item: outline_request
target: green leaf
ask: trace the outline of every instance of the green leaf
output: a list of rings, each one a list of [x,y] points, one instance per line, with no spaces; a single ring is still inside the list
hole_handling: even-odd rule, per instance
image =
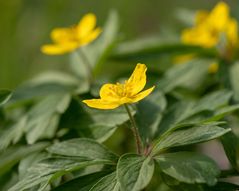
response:
[[[61,115],[67,108],[70,102],[71,98],[70,94],[52,94],[42,99],[31,108],[28,112],[18,119],[18,121],[10,127],[3,131],[1,135],[0,144],[0,149],[6,148],[8,146],[12,143],[16,143],[21,139],[24,134],[26,134],[27,143],[31,144],[35,143],[37,140],[45,138],[50,138],[54,137],[56,132]]]
[[[54,157],[50,157],[52,158],[45,159],[36,164],[32,166],[28,169],[28,173],[16,184],[8,191],[22,191],[33,187],[41,184],[41,187],[37,190],[40,191],[44,191],[49,184],[53,181],[66,174],[73,171],[79,170],[86,167],[99,164],[107,164],[112,165],[112,162],[108,160],[102,159],[98,159],[90,160],[86,158],[80,157],[75,158],[73,157],[63,157],[58,156]]]
[[[217,180],[217,176],[219,176],[220,171],[217,166],[215,162],[209,158],[203,155],[195,153],[185,152],[179,152],[177,153],[173,153],[163,154],[155,158],[162,172],[182,182],[184,182],[190,184],[201,183],[205,183],[211,186],[216,184]]]
[[[218,123],[207,123],[209,124],[204,124],[184,129],[180,129],[172,132],[168,134],[165,134],[155,142],[152,153],[155,154],[163,150],[168,148],[181,146],[193,144],[208,141],[214,139],[223,135],[227,133],[232,130],[230,128],[226,129],[218,126]]]
[[[1,152],[0,157],[0,175],[4,174],[5,173],[9,170],[17,163],[23,158],[30,154],[40,151],[44,149],[48,146],[49,143],[40,143],[29,146],[17,146],[11,147]]]
[[[208,76],[208,68],[210,64],[213,61],[209,60],[205,60],[200,59],[196,60],[192,60],[187,62],[188,63],[180,64],[176,64],[168,70],[165,74],[163,78],[159,83],[160,83],[161,91],[165,92],[166,93],[171,91],[175,88],[178,87],[182,87],[193,90],[197,90],[198,88],[202,86],[205,81],[207,76]]]
[[[153,160],[149,157],[145,157],[134,154],[125,154],[120,158],[118,163],[117,166],[117,178],[120,184],[120,186],[121,190],[128,191],[139,191],[146,187],[150,181],[153,175],[154,169],[154,164]]]
[[[166,108],[167,104],[166,98],[158,91],[155,91],[154,93],[145,99],[141,101],[136,105],[137,107],[137,111],[135,117],[135,118],[141,137],[145,143],[149,142],[154,136],[159,124],[161,121],[163,113]]]
[[[98,172],[94,173],[87,175],[76,178],[61,185],[52,190],[53,191],[65,191],[69,190],[76,191],[88,191],[99,181],[106,175],[106,172]],[[109,182],[108,183],[109,185]]]
[[[10,98],[11,96],[11,91],[7,90],[0,90],[0,106],[1,106],[7,102]]]
[[[232,92],[227,90],[221,90],[214,92],[205,96],[196,103],[192,109],[193,114],[199,113],[199,112],[207,110],[212,111],[220,107],[224,106],[228,103],[232,96]]]
[[[25,128],[26,134],[26,138],[29,144],[31,144],[42,138],[52,138],[55,134],[59,121],[61,115],[67,108],[70,102],[71,98],[72,97],[68,94],[58,94],[54,95],[51,95],[43,99],[30,110],[27,115],[27,125]]]
[[[204,190],[209,191],[237,191],[239,189],[239,185],[237,185],[232,183],[226,182],[219,182],[213,187],[208,187]]]
[[[198,46],[181,44],[177,42],[167,39],[166,40],[158,37],[149,37],[145,38],[142,38],[137,40],[126,42],[124,42],[118,45],[115,49],[112,56],[110,57],[114,60],[126,61],[129,60],[134,60],[138,61],[140,57],[141,59],[150,58],[157,58],[162,56],[163,55],[167,54],[167,55],[171,54],[175,55],[176,54],[187,54],[194,53],[197,55],[202,55],[206,57],[214,56],[216,53],[215,49],[206,49]]]
[[[40,162],[40,161],[51,157],[51,154],[46,152],[36,152],[31,154],[27,156],[26,156],[22,159],[21,160],[19,163],[18,168],[18,178],[21,179],[25,176],[28,171],[29,168],[34,165]]]
[[[230,68],[229,72],[231,85],[234,93],[234,96],[235,100],[239,101],[239,83],[238,85],[239,77],[238,75],[239,71],[239,62],[238,62],[234,64],[230,67]]]
[[[16,173],[13,169],[11,172],[10,170],[7,174],[6,172],[5,174],[0,176],[0,190],[3,191],[7,190],[17,182],[18,180],[17,171]]]
[[[188,123],[187,120],[194,115],[201,113],[199,112],[208,111],[215,112],[215,116],[220,117],[222,113],[223,114],[224,114],[228,113],[222,111],[223,107],[227,105],[232,96],[232,92],[227,90],[220,90],[207,95],[196,101],[184,101],[178,102],[170,107],[164,116],[161,123],[160,123],[157,134],[158,136],[162,134],[163,133],[173,130],[177,125],[184,122]],[[196,122],[202,122],[208,120],[213,120],[213,115],[209,117],[207,116],[203,118]]]
[[[1,132],[0,137],[0,150],[2,150],[8,147],[11,143],[15,144],[16,143],[20,140],[24,133],[26,125],[27,119],[27,117],[25,116],[21,117],[20,117],[17,122],[8,128],[5,129]]]
[[[226,134],[221,137],[221,141],[223,146],[228,159],[229,159],[229,160],[231,164],[234,169],[238,170],[237,161],[239,144],[239,140],[237,136],[231,131],[232,132],[230,132]]]
[[[81,137],[85,137],[94,139],[100,142],[102,142],[108,139],[116,130],[119,126],[123,124],[130,119],[129,118],[127,114],[127,112],[123,109],[125,108],[119,108],[112,110],[99,110],[90,108],[81,103],[74,100],[70,106],[69,109],[64,115],[61,121],[62,121],[62,126],[65,127],[69,127],[76,130]]]
[[[113,45],[114,45],[118,30],[118,17],[116,11],[111,11],[105,25],[103,28],[103,30],[102,34],[100,34],[99,38],[90,44],[77,50],[71,54],[71,62],[72,71],[76,73],[80,78],[87,79],[88,75],[88,71],[86,69],[85,64],[90,64],[91,68],[93,68],[94,72],[98,72],[96,71],[99,66],[107,57]],[[89,63],[86,63],[86,62],[85,58],[77,51],[82,51]]]
[[[96,159],[109,161],[113,162],[117,161],[118,157],[104,146],[105,145],[100,144],[94,140],[85,138],[76,138],[78,139],[73,139],[53,144],[53,145],[46,149],[51,153],[66,156],[77,157],[82,158],[86,158],[90,160],[92,160]]]
[[[79,87],[79,80],[74,77],[71,75],[65,73],[59,72],[46,72],[41,74],[29,81],[23,84],[14,91],[12,96],[8,103],[6,105],[7,108],[21,107],[25,104],[46,96],[60,94],[65,94],[73,92],[75,92],[77,87],[77,92],[79,93],[84,92],[84,90],[80,91],[80,89],[85,89]]]
[[[118,180],[117,182],[116,172],[114,172],[104,177],[95,184],[89,191],[120,191],[120,186]]]

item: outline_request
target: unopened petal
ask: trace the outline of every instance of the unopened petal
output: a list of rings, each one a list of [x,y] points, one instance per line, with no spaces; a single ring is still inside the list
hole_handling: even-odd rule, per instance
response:
[[[82,101],[90,107],[98,109],[114,109],[120,106],[120,104],[116,102],[112,102],[101,99],[92,99],[88,100],[84,100]]]
[[[95,28],[96,24],[96,17],[93,13],[89,13],[85,15],[80,21],[77,27],[78,35],[79,38],[84,38],[86,36]]]
[[[145,64],[142,64],[138,63],[135,68],[132,74],[129,79],[126,83],[127,90],[131,95],[135,95],[143,89],[146,83],[146,74],[147,68]]]
[[[145,90],[131,98],[132,100],[132,102],[137,102],[141,100],[147,96],[154,90],[155,86],[154,86],[150,88],[146,90]]]

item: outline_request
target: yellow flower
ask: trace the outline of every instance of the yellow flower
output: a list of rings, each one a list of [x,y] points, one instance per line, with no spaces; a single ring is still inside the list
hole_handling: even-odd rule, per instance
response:
[[[227,4],[223,2],[219,2],[210,13],[206,11],[198,11],[195,18],[195,25],[193,28],[185,29],[182,33],[181,39],[183,43],[197,45],[209,48],[217,45],[222,37],[223,34],[227,41],[227,42],[230,46],[234,46],[238,44],[238,29],[236,20],[232,18],[230,18],[229,12],[229,8]]]
[[[90,108],[91,107],[99,109],[113,109],[118,107],[121,105],[128,103],[132,103],[137,102],[149,95],[153,90],[155,88],[154,86],[146,90],[142,91],[146,84],[146,72],[147,68],[145,64],[137,64],[137,65],[129,79],[124,82],[126,83],[120,84],[121,83],[111,84],[106,84],[101,87],[100,92],[100,99],[96,99],[84,100],[83,102],[87,104]]]
[[[98,37],[101,32],[101,28],[95,28],[96,24],[96,17],[94,14],[90,13],[84,16],[76,26],[74,26],[67,28],[58,28],[54,29],[51,33],[51,38],[53,42],[53,44],[51,44],[45,45],[40,48],[43,53],[53,55],[62,54],[73,51],[74,50],[89,43]]]
[[[195,54],[185,54],[183,55],[175,56],[173,59],[173,63],[176,64],[181,64],[186,62],[189,61],[193,60],[196,56]]]
[[[219,64],[216,62],[214,62],[210,64],[208,70],[208,71],[210,74],[214,74],[218,72],[219,68]]]

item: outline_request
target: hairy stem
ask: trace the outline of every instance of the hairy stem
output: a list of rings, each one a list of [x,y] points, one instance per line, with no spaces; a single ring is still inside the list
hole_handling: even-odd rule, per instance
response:
[[[136,125],[136,123],[132,114],[131,113],[131,112],[127,104],[124,104],[126,110],[129,116],[131,122],[133,134],[135,139],[137,149],[137,153],[140,154],[142,153],[141,147],[142,147],[141,141],[138,129]]]

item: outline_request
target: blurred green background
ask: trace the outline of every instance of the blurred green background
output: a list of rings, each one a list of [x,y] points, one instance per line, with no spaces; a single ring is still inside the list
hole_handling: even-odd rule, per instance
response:
[[[56,69],[60,70],[66,68],[68,55],[58,56],[51,56],[43,55],[40,51],[40,46],[45,43],[50,42],[49,33],[53,28],[58,27],[68,26],[78,22],[82,15],[89,12],[93,12],[97,15],[98,21],[98,25],[102,26],[110,10],[115,9],[119,13],[121,26],[120,29],[124,40],[134,39],[138,37],[151,35],[166,32],[171,29],[175,32],[179,33],[183,26],[176,14],[176,10],[180,8],[196,10],[199,9],[210,9],[219,1],[213,0],[202,0],[198,1],[194,0],[149,0],[151,1],[143,0],[84,0],[0,0],[0,89],[5,88],[12,89],[27,79],[42,71]],[[230,6],[234,17],[239,18],[239,0],[228,0],[227,2]]]

